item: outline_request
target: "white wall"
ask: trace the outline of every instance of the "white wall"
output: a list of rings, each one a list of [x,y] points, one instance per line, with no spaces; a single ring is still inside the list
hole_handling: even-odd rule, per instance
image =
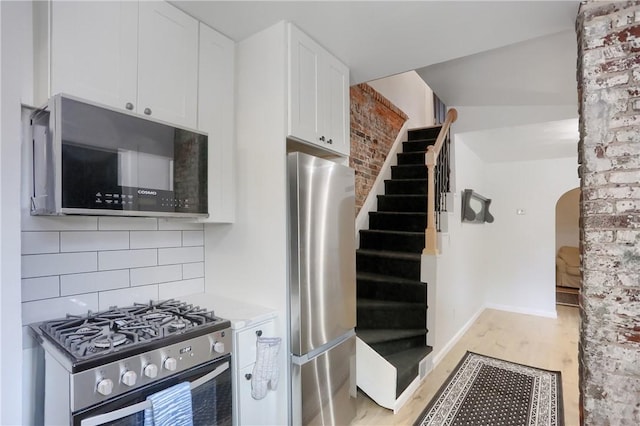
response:
[[[528,105],[524,106],[516,105],[499,105],[497,106],[456,106],[458,113],[458,119],[455,125],[455,131],[461,133],[489,129],[493,129],[507,127],[513,127],[530,124],[541,123],[570,119],[575,119],[577,116],[577,109],[575,105]]]
[[[207,224],[205,230],[206,290],[211,293],[274,309],[279,314],[276,323],[277,336],[282,338],[284,343],[279,353],[280,377],[277,393],[278,424],[286,424],[288,420],[289,349],[288,345],[287,286],[288,268],[287,245],[286,154],[286,35],[284,23],[279,23],[239,43],[236,52],[236,80],[237,208],[236,222],[232,225]]]
[[[434,116],[433,111],[433,92],[420,76],[414,71],[410,71],[405,73],[395,75],[381,79],[371,81],[367,83],[405,113],[409,118],[407,125],[409,129],[429,126],[433,125]]]
[[[488,192],[486,184],[486,165],[466,144],[463,138],[454,134],[452,144],[454,163],[453,167],[454,179],[454,211],[449,214],[449,224],[448,233],[442,235],[441,253],[437,260],[437,275],[435,285],[435,301],[429,300],[429,309],[435,309],[434,325],[429,325],[430,332],[434,331],[434,356],[438,358],[449,349],[450,342],[458,337],[461,330],[465,330],[480,312],[484,306],[488,289],[486,278],[487,273],[485,244],[491,235],[491,225],[483,224],[462,223],[460,219],[461,203],[460,193],[466,188],[473,189],[480,194]]]
[[[576,169],[577,158],[499,163],[484,162],[468,147],[475,142],[470,135],[456,133],[457,122],[453,128],[453,180],[454,210],[448,217],[448,233],[442,235],[441,253],[438,257],[435,284],[430,286],[429,305],[435,312],[430,329],[433,333],[434,359],[437,363],[485,307],[490,307],[518,312],[555,317],[555,203],[563,193],[579,184]],[[462,223],[460,218],[461,192],[465,189],[471,189],[492,200],[490,210],[495,219],[493,223],[478,224]],[[516,209],[525,209],[525,215],[516,215]]]
[[[563,193],[579,185],[577,173],[577,157],[560,159],[487,164],[487,188],[485,196],[492,199],[491,209],[496,221],[489,226],[493,229],[484,252],[488,254],[486,261],[486,282],[490,289],[486,299],[489,305],[524,312],[555,316],[555,226],[556,202]],[[516,214],[517,209],[524,209],[525,215]]]
[[[18,184],[20,180],[20,105],[22,101],[29,103],[32,97],[31,82],[32,78],[31,65],[31,2],[0,2],[0,69],[1,79],[0,83],[1,99],[0,114],[0,217],[0,400],[0,424],[12,425],[23,424],[21,407],[22,403],[22,356],[20,302],[20,188]]]
[[[563,246],[570,246],[579,247],[579,210],[580,188],[574,188],[561,196],[556,205],[556,251]]]

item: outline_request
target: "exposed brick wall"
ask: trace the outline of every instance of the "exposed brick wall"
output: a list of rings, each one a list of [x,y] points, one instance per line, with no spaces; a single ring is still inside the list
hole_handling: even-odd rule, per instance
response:
[[[350,87],[350,98],[351,102],[350,117],[351,124],[350,137],[351,149],[350,166],[355,169],[356,187],[356,210],[359,211],[372,187],[399,132],[408,116],[367,84],[361,84]]]
[[[579,53],[577,81],[579,90],[581,185],[582,189],[581,212],[581,246],[583,266],[583,287],[581,300],[580,383],[583,425],[640,425],[640,2],[593,2],[581,5],[576,25]]]

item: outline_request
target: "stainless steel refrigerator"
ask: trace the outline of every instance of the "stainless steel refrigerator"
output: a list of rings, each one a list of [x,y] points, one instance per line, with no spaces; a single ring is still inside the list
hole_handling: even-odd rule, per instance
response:
[[[348,167],[326,160],[296,152],[288,155],[289,213],[290,250],[289,299],[291,366],[292,425],[348,425],[356,413],[355,335],[356,315],[355,236],[355,194],[354,171]]]

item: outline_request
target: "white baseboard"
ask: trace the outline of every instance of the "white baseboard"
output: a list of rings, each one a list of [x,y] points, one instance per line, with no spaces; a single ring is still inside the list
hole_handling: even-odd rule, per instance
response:
[[[515,306],[489,303],[485,304],[485,308],[489,309],[493,309],[521,314],[525,314],[543,317],[552,318],[554,319],[557,318],[557,310],[550,311],[533,309]]]
[[[473,324],[484,310],[485,310],[485,306],[482,306],[463,326],[443,347],[443,348],[434,355],[433,360],[433,367],[434,369],[439,363],[448,353],[462,337],[466,332]]]

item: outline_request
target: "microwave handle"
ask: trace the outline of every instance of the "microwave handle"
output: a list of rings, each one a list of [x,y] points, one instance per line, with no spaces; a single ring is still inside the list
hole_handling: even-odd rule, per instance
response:
[[[103,414],[98,415],[84,419],[80,423],[81,426],[97,426],[123,418],[152,407],[149,399],[141,402]],[[229,363],[228,361],[219,366],[209,373],[190,383],[191,390],[195,389],[207,382],[217,377],[229,368]]]

